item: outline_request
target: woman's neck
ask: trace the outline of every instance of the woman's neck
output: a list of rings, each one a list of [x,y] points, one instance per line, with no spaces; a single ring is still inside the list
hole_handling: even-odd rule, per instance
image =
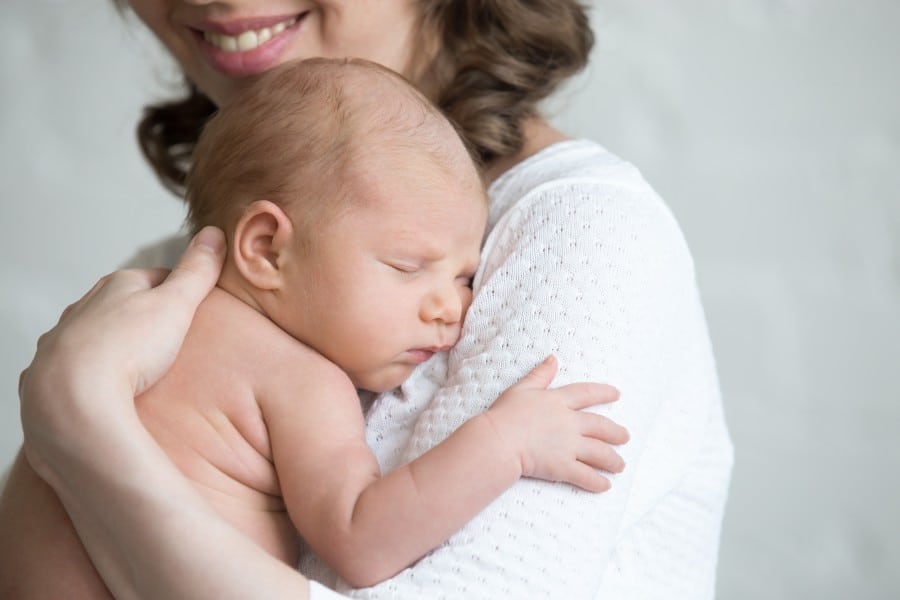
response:
[[[527,121],[523,124],[523,133],[524,141],[522,149],[516,154],[498,159],[490,163],[485,170],[486,181],[488,185],[492,183],[505,172],[517,164],[547,147],[558,142],[570,139],[567,135],[556,129],[542,118],[535,118]]]

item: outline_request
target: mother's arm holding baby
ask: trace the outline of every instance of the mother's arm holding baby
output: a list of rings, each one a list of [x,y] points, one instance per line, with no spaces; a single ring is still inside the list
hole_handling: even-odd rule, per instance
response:
[[[235,598],[262,597],[307,598],[308,584],[294,570],[259,550],[258,546],[222,520],[170,461],[139,421],[132,398],[160,378],[174,360],[197,306],[216,282],[224,255],[224,240],[220,231],[210,228],[200,232],[168,279],[163,271],[123,271],[101,280],[86,296],[66,310],[56,327],[40,338],[35,358],[20,380],[25,454],[36,472],[52,486],[67,510],[94,564],[116,598]],[[14,557],[10,539],[4,546],[4,586],[14,585]],[[20,597],[36,597],[37,589],[4,589]],[[14,485],[23,466],[21,456],[9,481]],[[214,571],[224,567],[236,577],[219,577]],[[28,540],[18,540],[27,550]]]

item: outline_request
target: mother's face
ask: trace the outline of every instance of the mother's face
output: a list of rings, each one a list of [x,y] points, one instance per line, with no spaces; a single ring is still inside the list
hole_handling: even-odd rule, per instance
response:
[[[226,103],[249,77],[289,60],[316,57],[356,57],[374,61],[405,74],[415,51],[413,47],[418,16],[415,0],[128,0],[131,7],[174,56],[190,79],[218,105]]]

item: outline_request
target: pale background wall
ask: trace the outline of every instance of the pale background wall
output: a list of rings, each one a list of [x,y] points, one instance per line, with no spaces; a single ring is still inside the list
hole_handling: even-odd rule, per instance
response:
[[[900,446],[896,440],[900,411],[900,144],[900,1],[882,0],[594,0],[599,42],[593,66],[555,106],[556,122],[571,132],[595,139],[637,164],[672,206],[692,246],[718,358],[728,417],[737,449],[737,463],[723,537],[718,597],[726,599],[900,598]],[[0,451],[0,463],[9,462],[21,440],[15,391],[18,372],[28,363],[36,337],[53,323],[60,310],[140,245],[178,228],[181,206],[157,187],[138,156],[131,131],[144,99],[162,96],[172,74],[141,30],[123,27],[105,0],[4,0],[0,12],[0,192],[4,209],[0,222]]]

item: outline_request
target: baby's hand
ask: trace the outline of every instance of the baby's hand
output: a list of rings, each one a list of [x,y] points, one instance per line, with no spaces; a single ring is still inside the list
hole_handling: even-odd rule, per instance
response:
[[[610,488],[610,480],[599,473],[597,469],[617,474],[624,469],[624,462],[612,447],[628,441],[629,435],[626,429],[605,417],[580,410],[592,406],[616,401],[620,394],[614,387],[604,384],[578,383],[547,390],[556,373],[557,363],[555,357],[551,355],[500,396],[486,413],[501,437],[519,458],[523,476],[570,483],[589,491],[602,492]]]

